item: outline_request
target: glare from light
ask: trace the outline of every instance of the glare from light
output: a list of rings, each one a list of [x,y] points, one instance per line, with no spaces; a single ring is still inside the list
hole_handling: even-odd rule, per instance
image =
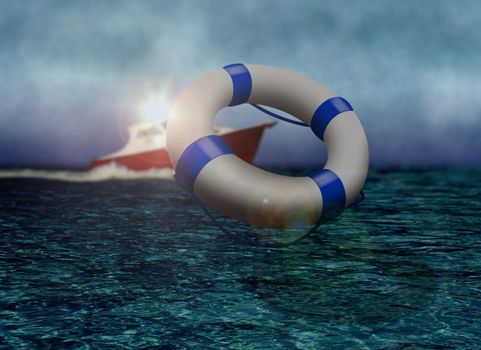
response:
[[[153,92],[148,94],[145,98],[139,105],[138,109],[141,117],[143,121],[157,121],[166,119],[168,115],[170,109],[166,101],[166,97],[165,93],[161,92]]]

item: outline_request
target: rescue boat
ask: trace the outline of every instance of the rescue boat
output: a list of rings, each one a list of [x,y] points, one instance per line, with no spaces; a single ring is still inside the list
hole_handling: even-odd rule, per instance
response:
[[[128,140],[125,146],[121,149],[113,153],[108,154],[93,160],[91,164],[93,168],[112,163],[116,163],[119,165],[135,171],[141,171],[153,168],[173,168],[167,152],[166,143],[166,128],[165,123],[157,122],[141,122],[133,124],[128,127]],[[238,129],[223,127],[216,129],[216,134],[220,136],[232,149],[236,155],[247,162],[252,163],[255,157],[265,129],[273,126],[276,122],[269,122],[250,127]]]

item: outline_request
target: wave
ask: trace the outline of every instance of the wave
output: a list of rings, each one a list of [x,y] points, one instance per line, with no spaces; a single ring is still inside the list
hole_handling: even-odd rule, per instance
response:
[[[29,169],[7,170],[0,170],[0,178],[33,178],[71,182],[92,182],[112,180],[154,179],[173,180],[173,170],[165,168],[161,169],[157,169],[153,168],[148,170],[140,171],[134,171],[114,163],[111,163],[88,170],[83,171],[65,170]]]

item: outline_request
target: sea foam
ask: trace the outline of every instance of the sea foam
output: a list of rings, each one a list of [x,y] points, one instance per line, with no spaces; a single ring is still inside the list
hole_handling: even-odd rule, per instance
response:
[[[37,169],[0,170],[0,178],[34,178],[61,181],[74,182],[93,182],[111,180],[123,180],[146,179],[156,179],[173,180],[173,170],[165,168],[161,169],[154,168],[142,171],[134,171],[114,163],[111,163],[88,170],[81,171],[77,170],[59,170]]]

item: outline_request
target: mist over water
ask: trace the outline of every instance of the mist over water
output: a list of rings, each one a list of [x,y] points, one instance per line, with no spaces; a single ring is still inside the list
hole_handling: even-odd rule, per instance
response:
[[[125,126],[137,117],[135,110],[136,99],[129,98],[139,86],[154,84],[169,92],[169,103],[189,81],[207,72],[235,62],[256,63],[282,67],[302,73],[326,85],[351,103],[365,128],[370,144],[372,163],[377,166],[474,165],[481,165],[481,89],[477,77],[481,76],[481,24],[481,4],[477,1],[408,1],[403,2],[371,1],[313,1],[300,4],[296,1],[245,1],[226,4],[220,1],[135,1],[83,1],[1,2],[0,7],[0,74],[2,78],[0,112],[0,165],[77,167],[86,166],[92,158],[115,150],[122,145]],[[293,164],[312,163],[319,143],[308,130],[298,131],[287,125],[280,124],[268,132],[259,161],[278,166]],[[229,110],[229,117],[224,119],[226,125],[242,126],[265,120],[262,113],[242,107]]]

